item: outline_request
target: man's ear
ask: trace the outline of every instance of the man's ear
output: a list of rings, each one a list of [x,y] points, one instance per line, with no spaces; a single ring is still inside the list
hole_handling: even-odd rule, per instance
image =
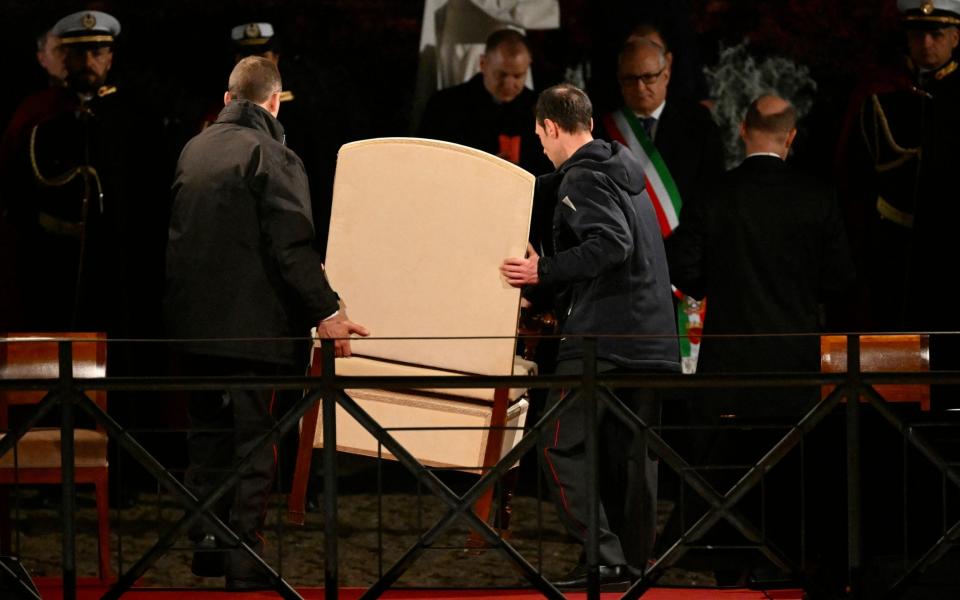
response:
[[[229,104],[231,101],[231,95],[229,91],[225,91],[224,94],[223,98],[224,104],[225,106]]]
[[[592,134],[594,127],[594,121],[592,117],[591,117],[590,121],[589,130]]]
[[[548,137],[553,138],[558,137],[559,129],[555,121],[548,119],[544,119],[543,126],[544,130]]]
[[[672,68],[672,65],[674,57],[671,51],[666,51],[664,55],[665,59],[665,63],[667,68]]]
[[[785,143],[785,148],[789,150],[794,140],[797,133],[797,129],[795,128],[790,131],[787,137]]]
[[[272,93],[268,101],[268,111],[276,118],[278,115],[281,103],[280,99],[281,91]]]

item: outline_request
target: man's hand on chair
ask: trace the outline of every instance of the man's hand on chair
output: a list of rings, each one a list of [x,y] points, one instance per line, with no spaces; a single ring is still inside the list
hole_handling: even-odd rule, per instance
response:
[[[535,285],[539,283],[538,272],[538,267],[539,257],[532,245],[528,244],[525,258],[506,258],[500,267],[500,271],[510,285],[518,288],[527,285]]]

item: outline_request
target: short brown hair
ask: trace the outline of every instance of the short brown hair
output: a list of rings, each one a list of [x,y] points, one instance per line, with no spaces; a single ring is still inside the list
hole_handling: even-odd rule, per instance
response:
[[[280,74],[275,64],[268,59],[258,56],[249,56],[240,60],[235,66],[229,77],[228,90],[233,100],[246,100],[258,104],[264,104],[273,93],[280,91],[282,87]]]
[[[590,131],[593,111],[592,104],[589,98],[582,90],[570,84],[564,83],[550,87],[541,93],[536,104],[536,120],[542,127],[546,119],[554,120],[561,129],[570,133],[576,133],[582,131]]]

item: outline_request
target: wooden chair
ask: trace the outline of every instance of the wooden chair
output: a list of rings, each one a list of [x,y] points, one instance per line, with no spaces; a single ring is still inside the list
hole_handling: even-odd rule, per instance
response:
[[[889,335],[865,335],[860,337],[861,371],[866,372],[920,372],[929,371],[929,339],[927,335],[911,334],[893,334]],[[883,384],[875,386],[878,393],[889,402],[918,402],[922,411],[930,411],[930,386],[926,384]],[[821,337],[821,371],[826,373],[847,372],[847,340],[845,336],[831,335]],[[823,386],[822,395],[824,398],[832,391],[834,386]]]
[[[102,333],[16,333],[4,334],[0,347],[0,379],[56,379],[59,375],[57,338],[72,339],[73,373],[76,378],[104,377],[106,373],[106,336]],[[29,431],[13,449],[0,458],[0,485],[56,484],[62,482],[60,428],[38,427]],[[93,429],[76,428],[75,433],[75,480],[77,484],[94,484],[98,525],[98,564],[100,580],[106,580],[110,575],[109,552],[109,522],[107,436],[100,427]],[[10,406],[37,404],[45,397],[46,391],[0,391],[0,430],[5,436],[10,427]],[[9,492],[4,486],[0,492],[0,546],[3,554],[9,554],[11,531],[9,508]],[[106,410],[106,392],[101,390],[86,393],[97,405]]]

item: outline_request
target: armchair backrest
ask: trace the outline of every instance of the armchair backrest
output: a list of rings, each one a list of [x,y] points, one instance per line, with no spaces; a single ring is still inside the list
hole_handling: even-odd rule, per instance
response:
[[[58,342],[68,340],[72,342],[73,374],[75,378],[105,377],[106,373],[106,335],[101,332],[31,332],[27,333],[5,333],[0,338],[0,379],[56,379],[60,376]],[[0,428],[5,429],[9,427],[9,406],[39,403],[48,392],[47,390],[0,391]],[[103,409],[106,410],[106,392],[102,390],[87,391],[88,396]]]
[[[370,328],[372,339],[356,340],[352,352],[376,359],[397,361],[424,367],[477,374],[512,375],[521,291],[508,286],[498,270],[505,257],[525,255],[532,211],[535,178],[522,169],[493,155],[452,143],[414,138],[383,138],[348,143],[338,153],[326,263],[331,282],[344,301],[351,319]],[[433,337],[460,337],[473,339],[421,339]]]

